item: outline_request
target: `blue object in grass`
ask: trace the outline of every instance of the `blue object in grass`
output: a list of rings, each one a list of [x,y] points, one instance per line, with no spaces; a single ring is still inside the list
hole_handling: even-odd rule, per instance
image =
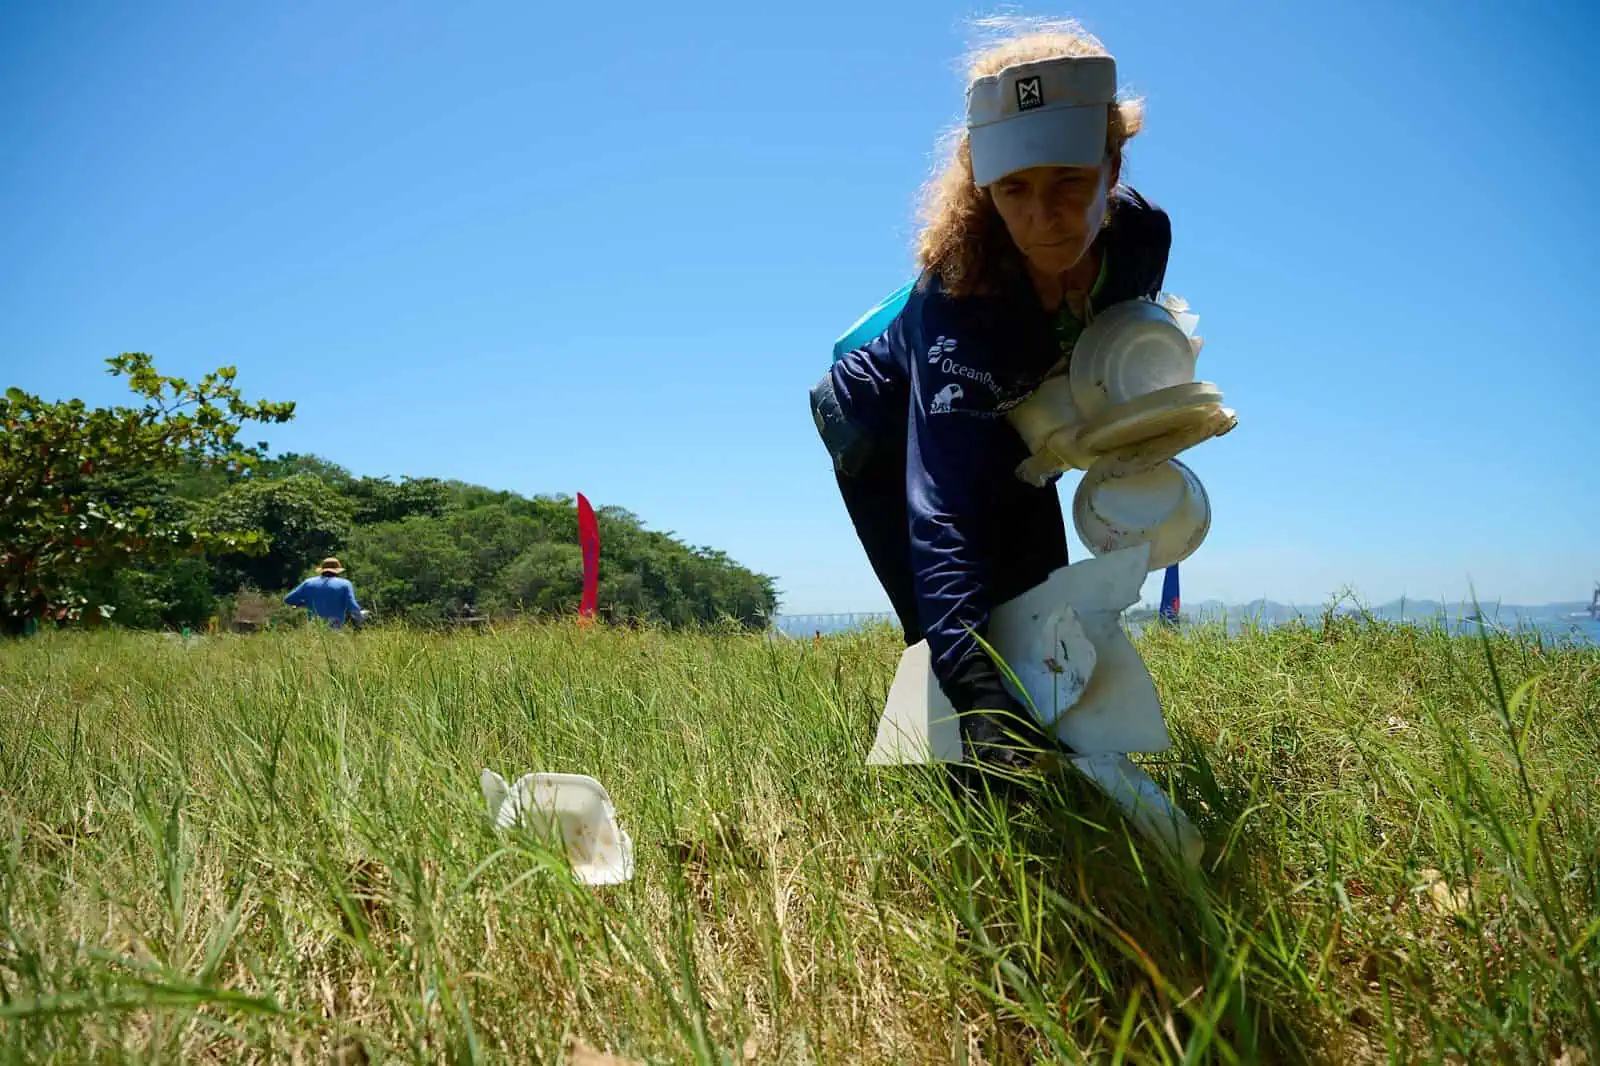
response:
[[[1164,578],[1159,614],[1160,620],[1165,625],[1176,627],[1179,623],[1180,608],[1181,600],[1179,586],[1179,573],[1178,564],[1174,563],[1167,568]]]

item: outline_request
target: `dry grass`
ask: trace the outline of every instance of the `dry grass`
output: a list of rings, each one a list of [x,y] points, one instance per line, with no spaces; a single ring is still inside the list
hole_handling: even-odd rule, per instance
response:
[[[471,636],[309,630],[178,643],[130,633],[43,637],[0,649],[0,1056],[12,1061],[925,1063],[1078,1062],[1528,1062],[1599,1050],[1600,831],[1595,828],[1600,652],[1339,622],[1319,631],[1152,633],[1140,639],[1167,701],[1177,747],[1153,762],[1208,836],[1207,871],[1194,879],[1163,867],[1096,795],[1071,780],[1050,782],[1022,806],[957,802],[930,771],[869,771],[862,764],[897,653],[889,633],[788,643],[747,636],[524,627]],[[485,765],[510,776],[535,768],[593,773],[607,785],[636,844],[637,878],[618,889],[581,889],[535,840],[493,832],[475,782]]]

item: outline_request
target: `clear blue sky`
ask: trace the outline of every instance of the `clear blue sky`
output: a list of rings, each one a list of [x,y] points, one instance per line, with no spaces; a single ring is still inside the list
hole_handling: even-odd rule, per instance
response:
[[[869,609],[884,606],[842,510],[804,401],[838,333],[909,274],[913,194],[931,167],[934,139],[961,115],[966,19],[987,10],[932,0],[864,4],[824,0],[759,14],[751,4],[47,3],[2,0],[0,21],[0,384],[108,403],[123,395],[101,360],[120,351],[145,350],[170,374],[235,364],[248,394],[299,402],[297,420],[268,434],[275,449],[318,453],[364,474],[449,476],[530,493],[579,491],[778,577],[790,611]],[[1214,529],[1184,570],[1184,598],[1321,600],[1349,582],[1368,599],[1481,595],[1522,603],[1585,596],[1600,571],[1600,352],[1596,348],[1598,76],[1586,73],[1600,17],[1592,0],[1533,4],[1526,15],[1481,3],[1095,3],[1023,13],[1078,16],[1105,40],[1150,111],[1125,177],[1172,213],[1175,235],[1167,282],[1202,314],[1203,376],[1222,385],[1241,427],[1185,456],[1213,496]]]

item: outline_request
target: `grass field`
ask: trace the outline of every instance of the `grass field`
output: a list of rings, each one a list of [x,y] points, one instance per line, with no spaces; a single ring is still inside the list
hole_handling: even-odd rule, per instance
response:
[[[0,647],[0,1048],[7,1062],[464,1062],[925,1063],[1428,1062],[1600,1064],[1600,651],[1337,622],[1322,628],[1145,635],[1139,639],[1167,705],[1175,749],[1144,761],[1188,809],[1208,840],[1204,872],[1169,870],[1095,794],[1068,778],[1019,808],[956,801],[930,770],[863,767],[898,650],[887,631],[811,642],[537,626],[459,637],[389,629],[178,640],[145,634],[49,635]],[[491,828],[476,779],[485,766],[512,777],[532,769],[590,772],[608,787],[636,847],[637,877],[620,888],[584,889],[532,838]]]

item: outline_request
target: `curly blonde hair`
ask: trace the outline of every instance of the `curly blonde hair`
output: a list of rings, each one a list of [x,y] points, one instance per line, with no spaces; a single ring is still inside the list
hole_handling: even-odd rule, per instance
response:
[[[993,292],[1022,276],[1022,261],[987,191],[974,182],[968,134],[963,126],[952,132],[947,161],[923,189],[920,217],[922,224],[917,243],[917,265],[922,270],[938,276],[945,291],[956,297]],[[1103,44],[1074,20],[999,18],[979,20],[979,27],[1000,38],[972,53],[967,64],[968,82],[996,74],[1010,66],[1054,58],[1109,54]],[[1121,171],[1124,145],[1142,129],[1144,114],[1143,101],[1120,94],[1110,109],[1107,138],[1114,179]]]

